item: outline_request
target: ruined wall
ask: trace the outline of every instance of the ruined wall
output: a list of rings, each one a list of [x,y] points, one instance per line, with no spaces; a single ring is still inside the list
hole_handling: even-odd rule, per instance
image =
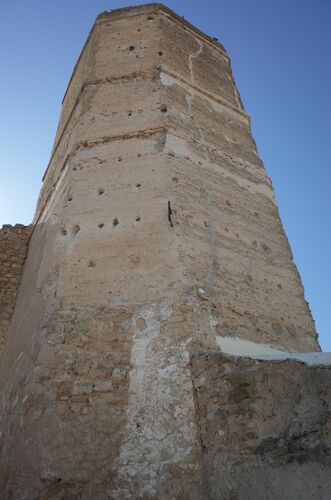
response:
[[[191,364],[202,453],[203,480],[207,498],[218,499],[266,500],[322,499],[331,498],[331,365],[309,366],[305,363],[293,360],[265,361],[223,356],[220,352],[194,354]]]
[[[32,226],[25,226],[17,223],[15,226],[5,225],[0,229],[0,363],[1,360],[7,334],[14,309],[18,290],[21,280],[23,265],[27,251],[27,244],[32,230]]]
[[[232,77],[229,58],[223,47],[158,3],[110,12],[98,17],[71,79],[64,101],[57,135],[36,210],[35,223],[0,378],[2,426],[0,483],[6,496],[49,497],[54,493],[83,498],[202,498],[199,428],[196,421],[194,391],[189,361],[196,349],[217,349],[217,336],[228,334],[293,350],[319,350],[314,325],[278,214],[271,183],[256,152],[248,115],[244,111]],[[199,287],[207,292],[202,299]]]

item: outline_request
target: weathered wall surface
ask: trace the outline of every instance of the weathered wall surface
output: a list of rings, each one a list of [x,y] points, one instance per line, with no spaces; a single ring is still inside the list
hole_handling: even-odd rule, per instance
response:
[[[63,196],[64,210],[86,211],[87,203],[92,208],[94,201],[91,174],[97,168],[101,190],[107,187],[106,200],[111,196],[113,210],[122,215],[122,196],[141,211],[136,192],[129,183],[123,184],[119,177],[136,178],[141,200],[154,188],[161,198],[154,197],[155,211],[152,216],[159,227],[158,216],[164,216],[168,200],[174,210],[175,230],[171,242],[179,265],[188,281],[177,285],[185,294],[189,287],[208,287],[212,294],[211,321],[216,334],[231,334],[289,349],[318,350],[315,327],[279,216],[271,183],[259,158],[251,133],[249,117],[243,110],[232,76],[229,59],[223,47],[189,28],[166,10],[151,6],[121,10],[98,18],[80,58],[63,102],[63,108],[54,150],[45,178],[36,213],[36,220],[44,221]],[[146,167],[142,170],[143,139],[157,142],[158,165],[147,174]],[[84,176],[89,182],[89,191],[84,200],[74,193],[74,189],[83,190]],[[147,220],[138,213],[129,215],[131,219]],[[132,231],[125,225],[126,237]],[[122,216],[121,231],[125,230]],[[112,178],[106,175],[110,168]],[[57,217],[66,217],[64,212]]]
[[[247,114],[243,111],[224,48],[157,3],[99,16],[82,53],[65,96],[57,136],[38,203],[33,234],[0,377],[2,400],[1,482],[6,497],[48,498],[55,493],[82,498],[201,498],[204,494],[201,478],[199,429],[196,421],[194,391],[189,361],[196,349],[217,349],[216,336],[233,335],[291,350],[319,350],[314,325],[279,217],[270,181],[257,154]],[[196,295],[199,287],[207,289],[210,298],[204,301]]]
[[[244,358],[229,357],[214,352],[196,354],[191,360],[193,385],[195,389],[197,416],[202,449],[203,479],[207,493],[206,498],[219,499],[267,500],[322,499],[331,498],[331,366],[308,366],[304,363],[292,360],[278,361],[261,361]]]
[[[17,293],[21,280],[23,265],[26,256],[28,240],[33,226],[25,226],[17,223],[15,226],[5,225],[0,229],[0,364],[6,339],[7,333],[15,306]]]

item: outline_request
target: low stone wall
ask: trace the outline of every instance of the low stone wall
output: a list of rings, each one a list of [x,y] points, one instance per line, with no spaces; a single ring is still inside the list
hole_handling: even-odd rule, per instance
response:
[[[32,229],[32,225],[26,226],[17,223],[15,226],[5,225],[0,229],[0,361],[3,351],[6,337],[15,305],[17,293],[20,284],[23,266],[27,251],[27,244]]]
[[[191,364],[196,403],[197,419],[202,449],[203,478],[207,498],[258,500],[331,498],[331,366],[323,365],[312,366],[296,360],[258,360],[242,357],[231,357],[213,352],[194,354]]]

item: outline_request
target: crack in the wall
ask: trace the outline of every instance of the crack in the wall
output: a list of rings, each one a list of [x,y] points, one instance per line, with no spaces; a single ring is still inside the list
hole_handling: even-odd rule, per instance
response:
[[[203,498],[211,498],[210,491],[210,482],[208,472],[208,468],[206,462],[206,448],[203,442],[203,433],[200,420],[200,414],[204,412],[205,408],[200,407],[199,397],[199,393],[195,383],[194,374],[193,375],[192,356],[189,364],[192,386],[193,398],[195,410],[195,421],[197,430],[197,434],[200,447],[200,454],[199,458],[200,466],[200,474],[202,489]]]
[[[196,51],[189,54],[189,63],[190,79],[192,84],[196,83],[195,82],[193,66],[193,60],[199,57],[200,53],[201,54],[203,49],[203,45],[200,40],[195,38],[199,45],[198,49]]]

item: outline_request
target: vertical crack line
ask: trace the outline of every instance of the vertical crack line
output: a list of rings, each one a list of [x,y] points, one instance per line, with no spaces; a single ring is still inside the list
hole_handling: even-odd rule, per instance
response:
[[[206,286],[209,293],[213,287],[214,269],[214,264],[216,257],[216,243],[215,234],[213,228],[213,207],[212,200],[210,192],[208,192],[207,199],[207,204],[208,226],[208,235],[210,250],[210,258],[207,275]]]
[[[203,46],[202,42],[198,39],[194,39],[198,42],[199,46],[197,50],[189,55],[189,63],[190,79],[192,84],[194,84],[195,80],[194,79],[193,64],[193,60],[199,56],[202,52]]]
[[[171,216],[173,212],[171,208],[171,205],[169,200],[168,203],[168,220],[172,228],[173,226],[173,224]]]

